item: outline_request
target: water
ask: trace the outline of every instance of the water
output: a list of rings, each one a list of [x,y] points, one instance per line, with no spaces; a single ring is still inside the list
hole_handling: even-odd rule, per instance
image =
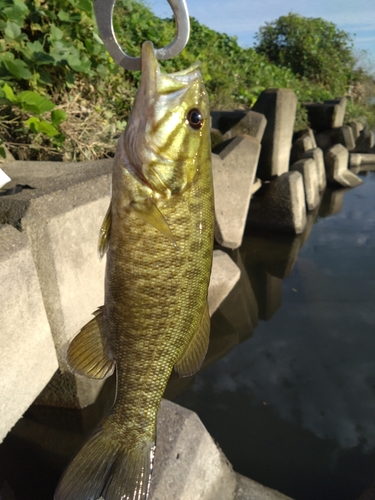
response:
[[[326,192],[321,208],[309,217],[310,224],[305,234],[295,237],[246,232],[241,250],[229,253],[242,269],[241,281],[212,318],[212,335],[208,355],[202,371],[194,377],[180,380],[172,376],[165,396],[197,412],[209,431],[219,444],[237,471],[298,500],[353,500],[359,498],[375,480],[375,172],[370,172],[363,178],[364,184],[352,190]],[[96,404],[82,411],[32,407],[0,446],[0,498],[6,500],[50,500],[58,480],[66,464],[107,409],[112,398],[103,391]],[[108,380],[107,389],[112,387]]]

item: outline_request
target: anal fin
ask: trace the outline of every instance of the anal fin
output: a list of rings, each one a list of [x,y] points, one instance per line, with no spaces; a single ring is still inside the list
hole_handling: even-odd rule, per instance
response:
[[[67,354],[67,362],[72,371],[80,375],[95,379],[105,379],[113,373],[115,365],[114,360],[109,358],[108,351],[103,342],[102,332],[101,334],[103,311],[103,307],[100,307],[94,314],[94,318],[86,324],[72,341],[69,346]]]
[[[204,360],[208,349],[210,329],[210,319],[208,307],[208,303],[206,303],[199,326],[193,337],[178,361],[175,365],[174,368],[180,377],[184,377],[192,375],[198,371]]]
[[[108,249],[111,230],[112,220],[111,210],[112,208],[112,203],[111,201],[105,216],[102,224],[100,229],[98,245],[98,251],[99,259],[101,260],[107,251]]]
[[[131,206],[135,214],[142,219],[153,226],[170,240],[177,250],[178,249],[177,245],[170,228],[167,222],[152,198],[146,198],[142,203],[138,202],[133,202]]]

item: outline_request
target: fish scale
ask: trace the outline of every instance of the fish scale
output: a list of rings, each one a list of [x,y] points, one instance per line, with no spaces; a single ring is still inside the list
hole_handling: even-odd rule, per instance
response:
[[[208,285],[211,271],[214,221],[208,101],[198,64],[184,71],[168,75],[161,73],[151,42],[145,42],[142,49],[142,80],[127,127],[119,140],[113,166],[111,203],[101,228],[99,250],[101,255],[107,250],[104,305],[73,340],[68,351],[68,362],[72,370],[79,374],[96,378],[106,378],[116,369],[117,393],[114,406],[71,462],[64,474],[55,493],[55,500],[96,500],[101,496],[106,500],[147,500],[150,484],[156,438],[156,421],[161,399],[173,367],[181,377],[190,375],[199,368],[207,351],[210,325],[207,302]],[[195,122],[188,122],[192,110]]]

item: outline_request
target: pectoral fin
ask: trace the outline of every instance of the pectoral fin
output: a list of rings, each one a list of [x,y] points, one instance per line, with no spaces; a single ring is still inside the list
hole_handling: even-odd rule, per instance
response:
[[[152,198],[148,198],[142,202],[133,202],[131,206],[136,215],[153,226],[170,240],[177,250],[178,247],[168,224],[163,215],[158,208]]]
[[[175,371],[179,374],[180,377],[184,377],[192,375],[200,368],[205,358],[208,349],[210,328],[210,319],[208,307],[208,304],[206,304],[201,320],[200,324],[196,332],[187,347],[174,367]]]
[[[103,311],[103,307],[100,307],[94,314],[94,318],[84,326],[70,344],[67,355],[67,362],[72,371],[80,375],[95,379],[105,379],[113,373],[115,365],[114,360],[109,358],[108,351],[104,345],[101,330]]]
[[[111,202],[107,211],[100,229],[98,245],[98,251],[99,259],[101,260],[107,251],[108,249],[111,230],[111,226],[112,220],[111,212],[112,202]]]

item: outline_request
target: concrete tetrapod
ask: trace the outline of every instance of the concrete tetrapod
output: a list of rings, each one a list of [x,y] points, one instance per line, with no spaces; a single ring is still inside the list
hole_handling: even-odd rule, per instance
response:
[[[304,183],[306,202],[308,210],[312,210],[318,205],[319,201],[318,176],[317,171],[317,167],[314,159],[310,158],[304,158],[291,165],[290,170],[293,171],[297,171],[301,173],[303,177]]]
[[[45,312],[37,274],[27,237],[9,225],[2,225],[0,229],[0,322],[1,326],[0,335],[0,412],[1,416],[0,427],[0,442],[31,404],[40,392],[49,381],[58,367],[56,353],[47,317]]]
[[[323,152],[320,148],[316,148],[306,151],[302,156],[302,158],[312,158],[315,162],[317,168],[318,182],[318,188],[321,193],[326,186],[326,173],[325,169]]]
[[[291,89],[266,89],[259,97],[252,110],[264,114],[267,120],[267,124],[262,141],[262,149],[259,161],[259,165],[256,176],[263,180],[270,180],[288,171],[290,154],[297,103],[297,97]]]
[[[247,220],[248,227],[298,234],[302,232],[306,223],[306,212],[304,187],[302,175],[296,171],[291,171],[285,173],[273,180],[270,184],[264,197],[260,199],[253,199],[250,208]]]
[[[260,144],[258,140],[250,136],[236,136],[235,138],[220,144],[213,150],[220,154],[212,154],[212,159],[215,205],[215,237],[218,243],[229,248],[238,248],[241,244],[247,216],[260,150]]]
[[[337,144],[330,148],[325,154],[325,161],[327,177],[327,181],[331,183],[336,183],[344,187],[354,187],[364,183],[355,174],[348,169],[349,152],[345,147],[340,144]]]

